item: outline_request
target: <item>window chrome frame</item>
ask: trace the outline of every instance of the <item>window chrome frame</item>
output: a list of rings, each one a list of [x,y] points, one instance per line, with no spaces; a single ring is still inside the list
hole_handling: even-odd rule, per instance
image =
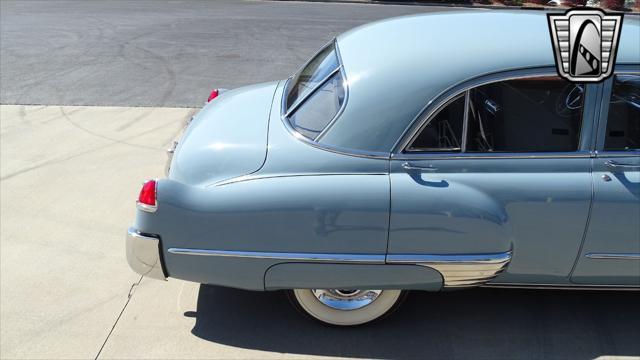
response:
[[[344,111],[349,97],[349,91],[348,82],[336,37],[324,46],[313,56],[293,75],[288,78],[285,83],[281,100],[281,119],[284,123],[288,131],[298,139],[307,140],[312,144],[319,144],[319,141],[333,125]],[[330,120],[320,133],[316,137],[312,139],[297,131],[289,121],[289,117],[298,109],[335,75],[340,72],[344,94],[344,98],[340,107],[334,116]],[[329,46],[333,46],[339,66],[314,86],[306,95],[299,99],[286,111],[286,103],[288,88],[291,84],[292,79],[301,71],[319,54]],[[372,154],[364,151],[363,154],[375,157],[380,156],[377,154]],[[343,152],[346,154],[358,156],[350,150]]]
[[[287,101],[288,91],[288,86],[291,85],[291,81],[309,65],[316,57],[328,47],[331,46],[335,47],[336,42],[335,38],[325,44],[317,51],[304,63],[290,76],[287,79],[284,87],[282,105],[281,109],[281,113],[283,117],[286,112]],[[291,107],[292,107],[302,99],[298,98]],[[315,90],[315,86],[314,88],[309,92],[313,92]],[[334,69],[332,72],[336,70]]]
[[[350,148],[339,147],[321,143],[318,141],[335,123],[340,117],[345,109],[349,99],[349,90],[348,81],[342,60],[338,43],[335,37],[332,41],[324,46],[301,67],[296,73],[302,69],[326,47],[333,43],[340,66],[339,67],[343,80],[345,95],[342,106],[331,121],[327,125],[319,135],[313,140],[303,135],[293,128],[285,115],[286,97],[288,87],[295,74],[287,78],[283,87],[281,96],[280,113],[281,120],[285,128],[293,137],[302,142],[318,149],[341,155],[363,158],[383,160],[390,160],[390,152],[381,152],[361,150]]]
[[[331,72],[320,81],[308,92],[303,96],[295,101],[289,109],[284,115],[287,119],[292,114],[311,97],[315,94],[317,90],[323,86],[330,79],[337,73],[340,71],[340,66],[331,71]],[[286,98],[286,91],[285,93],[285,100]]]
[[[463,150],[448,152],[434,152],[409,150],[411,145],[422,131],[443,108],[447,106],[450,102],[464,93],[467,97],[472,89],[492,83],[529,78],[553,76],[558,77],[555,67],[545,66],[539,67],[527,68],[487,74],[469,79],[452,86],[443,91],[426,104],[424,108],[404,132],[393,148],[391,154],[391,159],[402,160],[441,159],[493,159],[498,158],[521,159],[550,158],[587,158],[595,156],[595,149],[593,145],[594,128],[596,128],[595,108],[600,98],[599,88],[603,84],[585,84],[579,142],[577,151],[563,152],[466,152],[466,132],[462,141]],[[468,129],[468,105],[465,101],[466,107],[464,117],[463,132]]]
[[[403,152],[410,153],[423,153],[427,152],[432,153],[443,153],[447,152],[452,153],[463,153],[466,147],[466,139],[467,123],[469,99],[469,89],[463,92],[465,93],[460,93],[454,96],[440,106],[438,108],[433,114],[428,121],[426,121],[418,131],[417,130]],[[462,138],[460,148],[413,148],[413,145],[424,129],[445,109],[454,102],[464,97],[463,121]]]
[[[606,130],[609,118],[609,107],[616,75],[635,75],[640,76],[640,70],[637,69],[639,65],[617,65],[613,75],[601,83],[601,95],[598,101],[599,111],[596,111],[597,117],[597,122],[593,134],[595,151],[596,157],[635,157],[640,156],[640,149],[624,150],[604,150],[606,138]]]

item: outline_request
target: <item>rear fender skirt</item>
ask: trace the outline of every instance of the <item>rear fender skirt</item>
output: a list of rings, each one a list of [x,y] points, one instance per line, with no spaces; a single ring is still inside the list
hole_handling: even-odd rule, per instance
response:
[[[438,291],[442,288],[442,278],[436,270],[425,267],[413,265],[339,264],[297,263],[282,263],[270,267],[265,274],[265,289],[270,290],[308,288],[313,289],[337,288],[342,289],[392,289]]]

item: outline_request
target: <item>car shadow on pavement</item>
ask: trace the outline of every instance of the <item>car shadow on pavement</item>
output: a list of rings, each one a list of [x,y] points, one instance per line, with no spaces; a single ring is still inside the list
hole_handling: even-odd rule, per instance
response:
[[[213,342],[242,348],[295,354],[365,358],[430,358],[437,359],[460,358],[487,359],[594,358],[607,355],[640,356],[640,292],[479,289],[438,293],[412,292],[402,307],[394,314],[381,322],[354,328],[340,328],[325,326],[302,316],[293,309],[282,292],[254,292],[202,285],[199,292],[196,312],[184,316],[196,316],[196,323],[192,331],[194,335]]]

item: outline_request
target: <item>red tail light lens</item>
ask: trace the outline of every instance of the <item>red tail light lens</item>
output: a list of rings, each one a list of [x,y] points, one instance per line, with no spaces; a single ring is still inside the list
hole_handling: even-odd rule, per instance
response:
[[[210,94],[208,98],[207,102],[209,102],[217,97],[218,97],[219,93],[219,89],[213,89]]]
[[[139,209],[150,212],[156,211],[157,207],[157,202],[156,200],[157,196],[156,192],[157,186],[156,180],[149,180],[144,183],[139,195],[137,203]]]

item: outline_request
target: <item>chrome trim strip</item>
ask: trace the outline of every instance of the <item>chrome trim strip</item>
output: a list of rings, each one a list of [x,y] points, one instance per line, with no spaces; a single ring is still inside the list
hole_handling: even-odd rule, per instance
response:
[[[588,285],[566,284],[537,284],[515,283],[489,283],[482,285],[482,287],[495,288],[524,289],[538,289],[561,290],[609,290],[632,291],[636,291],[640,290],[640,286],[632,285]]]
[[[401,263],[405,264],[429,262],[430,263],[467,263],[471,262],[476,263],[501,263],[511,259],[511,251],[503,253],[485,254],[471,254],[461,255],[457,254],[445,255],[408,254],[397,254],[387,255],[387,262],[392,263]]]
[[[596,150],[595,152],[595,156],[599,158],[606,157],[621,157],[625,158],[630,157],[639,157],[640,155],[640,150],[618,151],[600,151]]]
[[[464,105],[465,107],[463,113],[463,126],[461,143],[461,147],[460,151],[464,153],[466,152],[468,132],[468,122],[470,106],[470,89],[465,92],[465,100]]]
[[[605,259],[626,260],[640,260],[640,253],[588,253],[584,256],[591,259]]]
[[[136,201],[136,205],[137,209],[141,210],[146,212],[153,213],[157,211],[157,205],[155,206],[150,205],[141,203],[138,201]]]
[[[462,288],[483,285],[500,274],[506,268],[510,261],[512,256],[512,251],[502,253],[484,254],[474,254],[462,255],[458,254],[442,255],[402,254],[387,255],[387,263],[394,264],[414,264],[429,267],[434,269],[441,273],[445,288]]]
[[[411,264],[429,267],[441,273],[446,288],[459,288],[477,286],[484,284],[494,278],[503,271],[511,260],[512,252],[490,254],[446,255],[424,254],[397,254],[393,255],[363,254],[304,253],[216,250],[185,248],[169,248],[167,253],[181,255],[224,257],[271,260],[311,262],[385,264]]]
[[[590,158],[594,156],[590,151],[580,151],[569,153],[493,153],[462,153],[458,152],[448,153],[416,153],[414,150],[406,153],[396,153],[392,154],[392,160],[435,160],[444,159],[448,160],[455,159],[545,159],[554,158],[558,159],[573,158]]]
[[[176,150],[179,143],[177,139],[173,140],[171,145],[170,146],[166,151],[167,155],[167,160],[166,160],[164,172],[167,177],[169,176],[171,163]]]
[[[293,261],[319,262],[354,263],[385,264],[385,255],[365,254],[342,254],[320,253],[300,253],[278,252],[233,251],[225,250],[210,250],[200,249],[178,248],[171,248],[167,251],[172,254],[204,256],[225,257],[263,259]]]
[[[356,176],[365,175],[388,176],[388,173],[380,172],[362,172],[364,173],[351,172],[347,173],[347,172],[342,173],[338,172],[327,172],[325,173],[290,173],[274,174],[254,175],[256,174],[240,176],[239,177],[221,181],[213,184],[208,185],[205,187],[217,186],[221,186],[239,182],[274,178],[289,177],[316,176]]]
[[[631,170],[636,169],[640,169],[640,165],[619,163],[613,160],[609,160],[604,162],[604,166],[614,169],[627,169]]]
[[[389,153],[375,152],[370,152],[362,151],[354,149],[349,149],[337,147],[319,143],[312,140],[308,138],[301,134],[291,127],[289,123],[283,118],[283,123],[286,129],[293,137],[302,142],[318,149],[342,155],[365,158],[378,159],[389,160]]]

